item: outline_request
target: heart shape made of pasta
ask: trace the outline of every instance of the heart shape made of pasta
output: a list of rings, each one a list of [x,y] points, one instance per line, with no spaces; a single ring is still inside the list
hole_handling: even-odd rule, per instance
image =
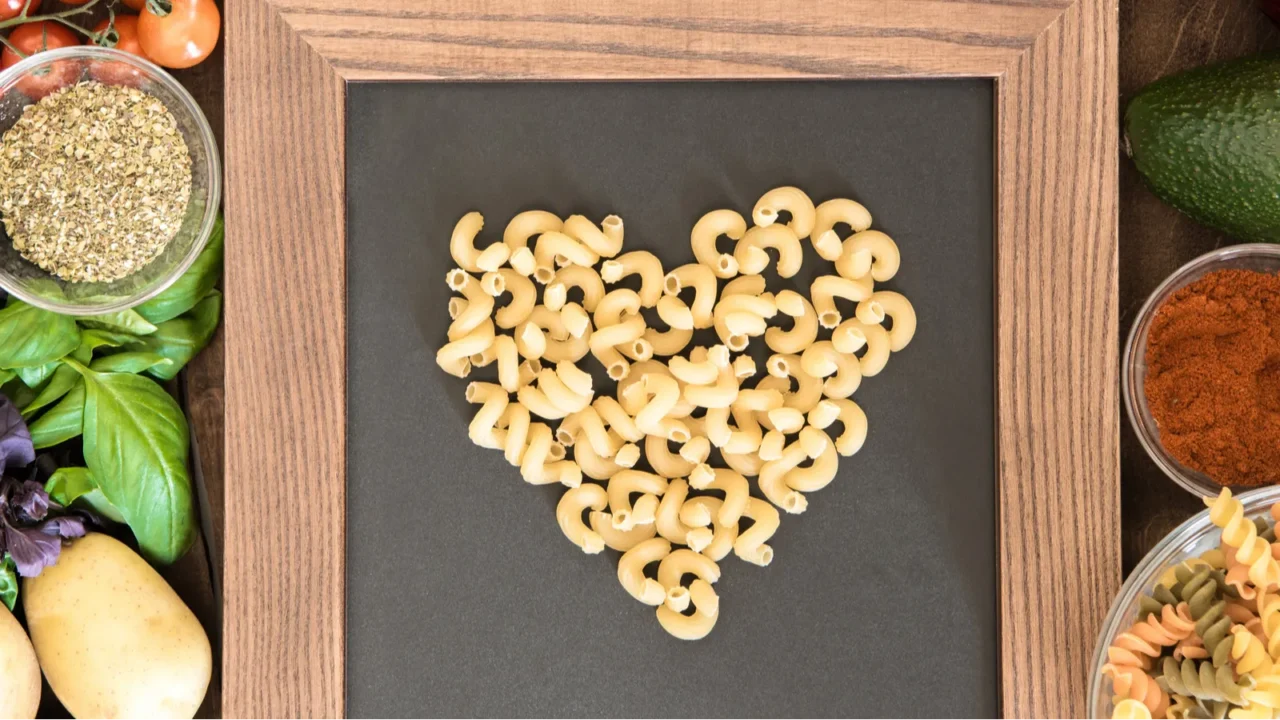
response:
[[[780,526],[781,513],[801,514],[811,494],[832,483],[841,457],[856,454],[866,438],[867,417],[850,396],[913,339],[916,315],[906,296],[874,287],[899,271],[900,251],[890,236],[871,228],[872,216],[860,203],[840,197],[815,205],[803,190],[787,186],[764,193],[747,219],[732,209],[709,211],[691,228],[693,262],[666,272],[656,255],[644,250],[624,252],[624,220],[612,214],[598,224],[579,214],[564,219],[539,209],[520,213],[507,224],[502,239],[480,249],[474,242],[484,226],[480,212],[469,212],[455,225],[449,246],[457,267],[449,272],[451,326],[435,360],[448,373],[465,378],[477,368],[496,365],[496,382],[470,382],[466,400],[481,406],[469,426],[469,438],[479,446],[502,451],[526,482],[565,487],[555,515],[564,535],[584,552],[619,551],[618,580],[631,597],[655,609],[660,626],[679,639],[700,639],[710,632],[719,617],[719,563],[730,554],[761,567],[774,560],[769,540]],[[834,272],[814,278],[807,294],[789,288],[770,293],[764,273],[771,267],[778,278],[793,278],[801,268],[806,240]],[[762,371],[746,350],[761,341],[770,352]],[[600,387],[582,362],[598,364],[614,387]],[[715,333],[718,343],[690,347],[699,330]],[[719,252],[721,237],[733,243],[733,252]],[[617,286],[634,275],[639,290]],[[847,302],[855,309],[849,318],[839,307]]]

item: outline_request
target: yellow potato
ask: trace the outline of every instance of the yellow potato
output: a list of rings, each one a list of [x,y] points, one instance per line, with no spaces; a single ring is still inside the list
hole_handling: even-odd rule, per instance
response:
[[[92,533],[64,548],[57,564],[24,581],[22,593],[32,644],[51,689],[75,718],[192,718],[197,710],[210,683],[212,664],[210,643],[199,621],[157,572],[127,546],[105,535]]]
[[[30,641],[19,623],[4,604],[0,602],[0,718],[30,719],[35,718],[41,694],[40,670]]]

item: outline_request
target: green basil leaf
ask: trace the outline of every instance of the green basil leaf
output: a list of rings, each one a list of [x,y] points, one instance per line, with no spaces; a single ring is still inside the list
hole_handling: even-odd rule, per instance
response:
[[[49,382],[43,387],[33,400],[22,409],[23,418],[30,418],[39,410],[59,400],[69,392],[80,380],[78,372],[69,366],[60,363]]]
[[[27,386],[34,389],[38,389],[54,372],[61,364],[61,360],[57,360],[39,366],[22,368],[17,369],[17,374]]]
[[[9,370],[0,370],[0,386],[4,385],[14,379],[16,376],[14,372]]]
[[[191,487],[187,467],[189,437],[186,419],[177,402],[157,383],[145,377],[124,373],[101,373],[73,364],[83,377],[86,390],[83,419],[83,450],[87,465],[103,495],[117,509],[131,529],[145,558],[157,564],[172,564],[193,545],[196,533]]]
[[[184,366],[208,344],[216,329],[220,318],[222,297],[220,292],[214,291],[198,303],[192,310],[180,317],[160,324],[156,332],[141,339],[142,348],[172,360],[172,365],[152,367],[147,373],[161,380],[169,380],[175,377]]]
[[[21,411],[37,396],[37,391],[25,385],[20,378],[15,377],[0,388],[0,392],[8,398],[13,404],[17,408]]]
[[[223,218],[219,214],[209,240],[205,247],[189,269],[172,285],[159,295],[137,307],[138,313],[152,323],[159,324],[177,317],[193,308],[214,288],[223,271],[223,255],[224,235]]]
[[[83,381],[79,381],[72,388],[59,402],[29,425],[33,443],[36,449],[52,447],[81,435],[83,424],[83,410],[85,399],[85,389]]]
[[[118,509],[110,503],[97,485],[88,469],[80,467],[58,468],[46,483],[45,490],[54,501],[64,506],[69,506],[74,502],[78,501],[87,505],[101,516],[118,523],[126,522]]]
[[[70,317],[43,310],[22,302],[15,302],[0,311],[0,368],[10,369],[36,367],[64,357],[80,345],[80,334],[75,321]]]
[[[139,373],[155,367],[164,367],[172,364],[171,360],[155,353],[145,352],[122,352],[99,358],[92,363],[91,369],[100,372],[112,372]]]
[[[0,562],[0,598],[11,612],[15,608],[19,587],[16,566],[7,551]]]
[[[156,326],[149,322],[135,310],[131,309],[110,314],[79,318],[79,323],[85,327],[116,332],[123,332],[135,335],[147,335],[156,331]]]
[[[72,356],[79,362],[86,365],[90,363],[94,351],[101,347],[118,347],[138,342],[138,337],[131,334],[98,329],[88,329],[81,332],[81,343]]]

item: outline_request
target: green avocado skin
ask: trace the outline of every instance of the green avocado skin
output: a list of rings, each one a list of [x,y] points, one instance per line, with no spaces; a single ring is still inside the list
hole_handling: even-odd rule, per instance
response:
[[[1157,81],[1142,89],[1129,103],[1124,120],[1126,149],[1153,191],[1163,200],[1197,220],[1246,241],[1280,242],[1280,52],[1203,67]]]

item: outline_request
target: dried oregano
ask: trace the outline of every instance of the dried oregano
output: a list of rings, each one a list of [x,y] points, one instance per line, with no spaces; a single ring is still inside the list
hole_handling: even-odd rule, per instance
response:
[[[136,272],[160,254],[180,228],[191,191],[191,160],[175,119],[159,99],[137,89],[88,81],[60,90],[27,107],[18,122],[0,138],[0,212],[15,249],[34,264],[70,282],[98,282],[115,280]]]

